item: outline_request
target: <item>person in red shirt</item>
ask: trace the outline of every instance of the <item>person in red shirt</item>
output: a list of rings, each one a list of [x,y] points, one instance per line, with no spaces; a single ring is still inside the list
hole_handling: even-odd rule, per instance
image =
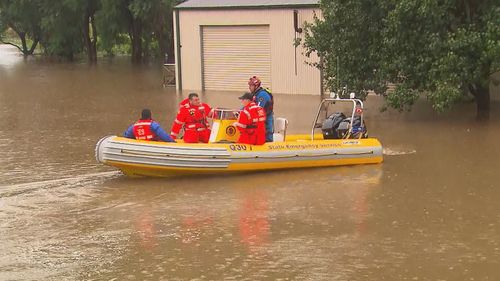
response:
[[[253,102],[253,95],[250,93],[246,93],[242,96],[238,98],[242,101],[243,108],[239,115],[238,121],[233,124],[240,132],[240,136],[237,143],[243,143],[247,144],[260,145],[264,144],[266,141],[266,134],[265,125],[266,115],[264,109]]]
[[[209,122],[207,118],[211,118],[212,110],[209,105],[201,102],[197,93],[191,93],[188,97],[188,102],[185,100],[181,102],[178,113],[172,127],[171,135],[173,139],[177,138],[181,129],[184,128],[184,134],[183,138],[185,143],[197,143],[199,142],[208,143],[211,131]]]

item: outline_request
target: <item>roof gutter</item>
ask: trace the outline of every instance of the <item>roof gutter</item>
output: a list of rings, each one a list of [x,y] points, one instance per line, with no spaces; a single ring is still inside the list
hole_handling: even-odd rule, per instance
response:
[[[220,6],[198,7],[181,7],[177,6],[173,8],[176,10],[234,10],[257,9],[284,9],[307,8],[319,8],[319,4],[291,4],[287,5],[274,5],[270,6],[264,5],[259,5],[237,6]]]

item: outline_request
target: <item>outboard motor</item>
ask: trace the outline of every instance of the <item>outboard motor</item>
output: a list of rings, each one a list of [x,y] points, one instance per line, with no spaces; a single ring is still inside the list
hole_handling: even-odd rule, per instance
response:
[[[324,139],[345,139],[349,138],[351,139],[368,138],[366,124],[361,125],[361,116],[355,114],[353,122],[352,127],[350,131],[351,118],[347,118],[342,112],[336,112],[328,117],[322,124],[322,131]]]
[[[365,125],[364,123],[362,127],[361,121],[361,117],[359,115],[355,115],[352,123],[352,127],[350,133],[349,131],[351,123],[351,118],[345,118],[338,126],[337,131],[337,135],[342,139],[351,139],[368,138],[367,130]]]
[[[349,138],[348,137],[350,124],[351,122],[351,118],[344,118],[339,124],[337,128],[336,133],[339,139]]]
[[[341,112],[337,112],[332,114],[326,119],[325,119],[322,125],[322,131],[324,140],[325,139],[337,139],[341,138],[338,134],[337,128],[338,130],[339,124],[347,117]]]

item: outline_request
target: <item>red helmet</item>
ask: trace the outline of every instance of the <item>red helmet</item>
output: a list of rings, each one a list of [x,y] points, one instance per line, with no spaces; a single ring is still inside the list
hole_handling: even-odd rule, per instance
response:
[[[260,79],[258,77],[254,76],[249,79],[248,84],[249,86],[253,85],[257,88],[260,87],[261,83]]]

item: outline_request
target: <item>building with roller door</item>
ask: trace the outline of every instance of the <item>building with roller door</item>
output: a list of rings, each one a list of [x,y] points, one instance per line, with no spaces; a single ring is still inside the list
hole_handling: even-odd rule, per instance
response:
[[[189,0],[177,6],[174,11],[174,25],[176,53],[176,72],[177,90],[222,90],[241,91],[248,90],[247,83],[249,77],[255,75],[262,79],[263,84],[275,93],[320,95],[321,91],[321,73],[316,67],[307,64],[319,60],[314,54],[309,58],[304,55],[305,51],[301,46],[295,46],[294,42],[304,38],[304,23],[313,21],[315,13],[320,14],[318,0]]]

